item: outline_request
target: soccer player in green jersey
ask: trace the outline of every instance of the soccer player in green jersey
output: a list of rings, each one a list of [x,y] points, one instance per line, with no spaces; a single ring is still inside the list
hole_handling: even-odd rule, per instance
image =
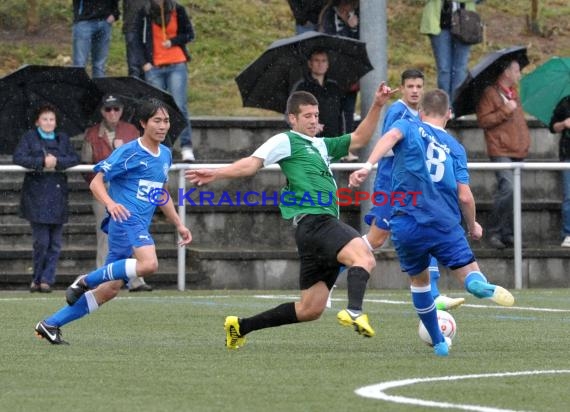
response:
[[[287,118],[292,130],[272,136],[250,156],[241,159],[224,168],[188,170],[185,175],[188,180],[199,186],[219,180],[250,176],[265,166],[278,163],[287,179],[287,184],[282,191],[288,201],[279,203],[283,218],[292,220],[296,228],[295,238],[300,259],[300,301],[285,303],[246,319],[231,315],[225,318],[226,346],[230,349],[237,349],[245,344],[245,335],[255,330],[318,319],[325,309],[330,290],[336,281],[341,264],[347,267],[348,306],[338,314],[337,318],[342,325],[353,327],[358,334],[372,338],[375,333],[362,309],[362,305],[367,282],[376,263],[374,257],[357,230],[339,220],[337,186],[330,168],[330,161],[347,155],[349,151],[363,147],[369,142],[379,121],[381,109],[394,92],[382,82],[376,91],[373,103],[367,115],[354,132],[333,138],[316,138],[319,121],[318,101],[311,93],[300,91],[292,93],[287,102]]]

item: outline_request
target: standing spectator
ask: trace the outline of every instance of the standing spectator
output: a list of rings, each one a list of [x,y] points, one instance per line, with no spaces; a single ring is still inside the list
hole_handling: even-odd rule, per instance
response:
[[[319,19],[320,31],[329,34],[359,39],[359,0],[330,0],[322,11]],[[354,128],[354,116],[358,91],[359,91],[359,82],[349,85],[349,89],[343,90],[344,95],[341,104],[344,117],[345,131],[349,134]],[[347,160],[352,161],[359,158],[353,155],[348,157]],[[335,79],[339,81],[343,79]]]
[[[560,161],[565,162],[570,162],[570,94],[560,100],[554,110],[550,123],[550,129],[552,133],[561,133],[559,147],[559,153]],[[562,170],[563,186],[562,221],[562,234],[563,238],[562,247],[570,247],[570,169]]]
[[[461,7],[471,11],[475,10],[475,0],[454,1],[448,0],[428,0],[424,7],[420,27],[420,33],[428,35],[430,39],[432,49],[435,59],[437,70],[437,84],[439,88],[447,92],[451,100],[453,100],[455,91],[467,76],[470,45],[463,43],[452,36],[451,31],[451,22],[452,12]]]
[[[296,34],[301,34],[310,31],[318,31],[318,22],[320,13],[324,5],[324,0],[288,0],[289,5],[295,19],[295,28]]]
[[[107,94],[102,98],[101,111],[102,121],[87,129],[84,138],[81,154],[81,161],[88,164],[96,164],[110,156],[113,150],[135,139],[140,136],[138,129],[131,124],[120,120],[123,113],[124,105],[119,98],[111,94]],[[92,205],[96,220],[97,251],[96,262],[96,267],[104,266],[108,251],[108,238],[106,233],[101,229],[101,225],[107,214],[105,207],[99,200],[93,198]],[[128,283],[129,292],[149,291],[153,289],[141,278],[135,278]],[[89,185],[95,176],[93,172],[84,175]]]
[[[300,81],[293,87],[292,91],[305,91],[314,95],[319,103],[319,128],[317,136],[339,136],[344,133],[342,113],[341,107],[342,93],[336,81],[329,79],[326,75],[329,68],[329,61],[327,52],[323,50],[314,50],[308,61],[309,72],[305,79]]]
[[[517,60],[505,62],[500,69],[501,73],[493,85],[486,87],[477,105],[476,112],[479,126],[484,130],[488,156],[491,162],[501,163],[516,162],[521,162],[527,157],[530,144],[530,134],[518,94],[515,88],[521,77],[520,65]],[[508,246],[513,247],[513,170],[499,170],[495,172],[498,186],[494,197],[494,201],[489,230],[489,241],[492,246],[498,249],[502,249]]]
[[[191,137],[192,132],[187,105],[188,95],[188,77],[187,64],[192,59],[186,48],[186,44],[194,39],[195,35],[192,24],[184,7],[172,0],[151,0],[140,10],[135,23],[137,38],[135,43],[139,60],[143,62],[143,71],[146,80],[154,86],[167,91],[172,95],[187,121],[187,125],[180,135],[180,143],[183,161],[196,161],[192,146]]]
[[[68,221],[68,196],[67,175],[62,171],[79,163],[79,158],[71,145],[69,137],[65,133],[54,131],[57,125],[56,110],[52,105],[44,105],[39,108],[35,121],[36,128],[25,133],[21,139],[13,155],[13,163],[33,170],[25,174],[22,190],[20,209],[20,216],[30,222],[33,239],[33,278],[30,288],[30,292],[38,292],[49,293],[55,281],[56,269],[61,249],[63,225]]]
[[[112,24],[119,19],[118,0],[73,0],[73,19],[72,38],[73,46],[73,66],[85,67],[91,54],[92,72],[93,77],[105,77],[105,67],[108,55],[111,37]]]
[[[171,223],[175,226],[180,237],[179,246],[185,246],[191,242],[193,236],[180,220],[166,186],[168,179],[168,172],[172,163],[172,156],[169,148],[162,144],[170,127],[168,111],[164,103],[153,98],[141,105],[138,112],[144,133],[139,139],[125,144],[114,151],[109,158],[95,165],[94,170],[96,174],[89,187],[96,198],[100,200],[106,205],[109,215],[108,223],[110,252],[107,260],[108,264],[78,278],[65,292],[67,305],[36,325],[35,330],[37,335],[52,344],[68,344],[62,338],[61,327],[94,312],[102,305],[115,297],[123,285],[133,278],[152,275],[158,268],[158,261],[155,243],[149,231],[153,215],[158,202],[162,211]],[[162,196],[147,196],[152,190]],[[109,190],[106,186],[105,182],[109,182]]]
[[[122,30],[124,35],[126,48],[126,55],[128,70],[128,75],[139,78],[144,78],[142,67],[142,62],[137,60],[136,48],[135,44],[136,38],[136,34],[135,23],[138,12],[149,0],[123,0],[123,26]]]

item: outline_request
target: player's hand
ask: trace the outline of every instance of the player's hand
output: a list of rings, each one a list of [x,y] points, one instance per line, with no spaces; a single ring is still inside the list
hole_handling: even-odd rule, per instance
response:
[[[392,89],[387,85],[385,81],[381,82],[376,91],[374,101],[378,106],[384,106],[388,101],[391,97],[393,95],[399,91],[399,88]]]
[[[114,221],[122,222],[127,220],[130,216],[130,212],[129,211],[126,207],[121,204],[112,202],[109,206],[108,204],[106,207],[108,212],[111,217]]]
[[[190,231],[187,227],[183,226],[182,226],[178,228],[178,232],[181,238],[178,243],[178,246],[184,246],[192,242],[192,235]]]
[[[199,169],[197,170],[186,170],[185,174],[185,178],[195,185],[200,186],[210,183],[215,180],[216,169]]]
[[[361,184],[365,181],[368,176],[370,172],[369,170],[365,168],[361,168],[361,169],[354,171],[349,177],[349,187],[356,188],[360,187]]]
[[[483,234],[483,230],[481,226],[478,222],[474,222],[474,224],[469,230],[468,234],[471,239],[475,240],[479,240],[482,238]]]

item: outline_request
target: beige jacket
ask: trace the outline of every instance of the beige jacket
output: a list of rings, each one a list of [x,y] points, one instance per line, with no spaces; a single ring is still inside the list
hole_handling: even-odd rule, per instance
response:
[[[521,104],[520,98],[516,96],[517,107],[513,112],[509,113],[505,104],[507,100],[500,92],[498,87],[494,85],[486,88],[477,106],[476,112],[479,126],[483,129],[487,147],[487,152],[489,157],[507,157],[523,159],[527,157],[530,145],[530,134]]]

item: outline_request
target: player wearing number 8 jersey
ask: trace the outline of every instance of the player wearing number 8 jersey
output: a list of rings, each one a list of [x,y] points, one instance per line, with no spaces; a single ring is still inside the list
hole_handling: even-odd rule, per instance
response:
[[[187,245],[192,239],[190,231],[184,226],[177,213],[170,197],[164,188],[168,178],[168,173],[172,160],[170,150],[162,144],[169,129],[169,116],[166,106],[160,101],[151,99],[143,104],[138,112],[144,132],[142,137],[122,146],[94,167],[96,174],[90,185],[93,194],[106,208],[109,216],[108,227],[109,253],[104,265],[86,275],[81,276],[66,290],[66,298],[68,305],[36,325],[36,334],[54,344],[66,343],[61,337],[60,327],[95,311],[104,303],[115,297],[123,285],[133,278],[152,275],[158,268],[158,261],[154,242],[148,230],[157,204],[165,215],[176,227],[181,238],[180,245]],[[167,199],[166,203],[154,196],[152,192],[163,192]],[[109,183],[108,191],[105,182]]]
[[[447,356],[449,348],[439,329],[435,304],[431,292],[428,267],[431,255],[444,265],[450,268],[454,276],[465,285],[466,290],[478,298],[489,298],[499,305],[510,306],[514,303],[514,298],[506,289],[489,283],[479,268],[461,225],[462,214],[472,239],[481,239],[482,229],[475,219],[475,203],[470,189],[465,149],[443,129],[450,116],[449,99],[445,92],[438,89],[425,94],[420,107],[421,121],[401,120],[394,123],[392,127],[377,143],[368,160],[369,164],[375,163],[392,148],[394,155],[392,190],[406,192],[415,191],[420,192],[416,205],[403,203],[394,207],[390,224],[394,244],[403,270],[410,275],[412,301],[417,313],[432,338],[435,355]],[[357,187],[364,181],[370,172],[370,168],[363,168],[350,175],[350,185]]]

